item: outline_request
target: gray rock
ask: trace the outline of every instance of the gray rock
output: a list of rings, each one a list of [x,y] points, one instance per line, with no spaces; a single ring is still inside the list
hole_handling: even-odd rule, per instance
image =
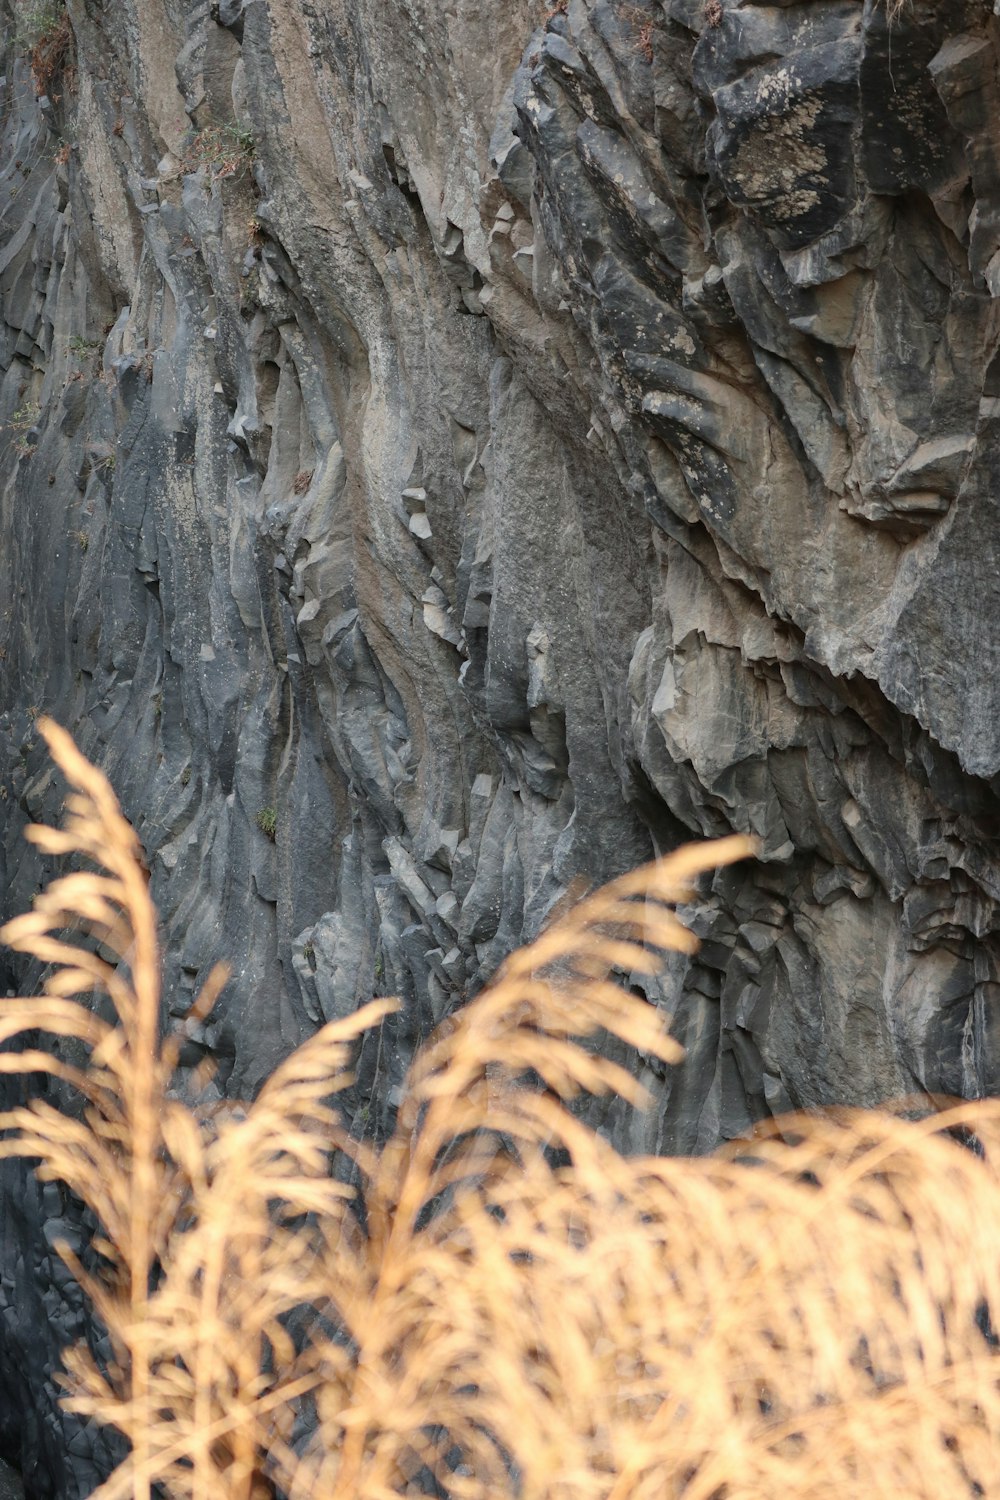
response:
[[[26,820],[57,815],[61,794],[32,726],[39,709],[55,715],[111,777],[144,844],[165,933],[167,1024],[174,1023],[216,958],[234,969],[216,1013],[184,1051],[186,1067],[212,1052],[229,1095],[250,1098],[278,1060],[325,1018],[349,1013],[373,993],[399,993],[404,1009],[363,1045],[349,1105],[370,1132],[387,1130],[409,1058],[430,1027],[484,984],[513,945],[533,936],[575,879],[597,884],[688,837],[751,831],[762,860],[708,880],[692,917],[703,949],[635,982],[671,1018],[688,1056],[673,1072],[632,1058],[655,1103],[641,1120],[606,1100],[591,1115],[623,1148],[704,1151],[776,1109],[922,1092],[989,1094],[998,1086],[1000,671],[996,314],[1000,258],[996,17],[986,0],[910,0],[891,25],[875,1],[575,0],[546,19],[538,0],[333,0],[318,9],[280,0],[186,7],[74,4],[76,83],[37,96],[0,0],[0,916],[23,909],[53,866],[20,840]],[[19,1460],[30,1494],[81,1497],[113,1458],[106,1439],[57,1412],[50,1376],[67,1337],[101,1337],[47,1243],[55,1225],[88,1226],[5,1167],[0,1263],[0,1450]],[[5,959],[4,988],[35,983],[33,967]]]

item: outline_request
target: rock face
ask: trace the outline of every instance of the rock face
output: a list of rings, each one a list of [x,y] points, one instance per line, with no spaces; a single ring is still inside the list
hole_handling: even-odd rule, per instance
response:
[[[479,986],[578,879],[598,883],[691,835],[755,832],[762,860],[720,876],[693,915],[703,949],[643,985],[688,1048],[685,1066],[665,1078],[638,1059],[656,1106],[637,1122],[606,1106],[604,1123],[623,1147],[698,1152],[787,1106],[996,1090],[1000,831],[1000,324],[1000,25],[988,0],[909,0],[890,24],[883,0],[571,0],[548,13],[542,0],[68,0],[73,45],[65,66],[28,70],[23,8],[4,0],[0,175],[0,883],[3,915],[23,908],[50,870],[19,838],[26,820],[56,815],[60,796],[31,723],[41,709],[68,725],[111,777],[143,841],[164,922],[169,1012],[180,1014],[214,959],[229,958],[233,981],[186,1062],[213,1054],[224,1089],[245,1096],[307,1031],[376,992],[403,996],[403,1016],[363,1049],[356,1107],[374,1129],[384,1121],[417,1039]],[[0,1446],[19,1447],[35,1495],[86,1495],[106,1457],[98,1439],[59,1418],[42,1382],[82,1313],[47,1246],[60,1210],[11,1169],[0,1237]]]

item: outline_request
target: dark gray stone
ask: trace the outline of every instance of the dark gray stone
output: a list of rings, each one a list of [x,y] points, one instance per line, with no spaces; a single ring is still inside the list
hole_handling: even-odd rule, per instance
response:
[[[645,1118],[605,1100],[592,1118],[628,1149],[704,1151],[773,1110],[926,1091],[976,1095],[998,1087],[1000,673],[998,520],[999,22],[987,0],[911,0],[889,27],[883,0],[575,0],[546,20],[539,0],[374,0],[73,3],[77,80],[38,99],[0,3],[0,917],[24,908],[53,867],[20,840],[26,820],[57,815],[61,793],[32,727],[39,709],[64,722],[111,777],[142,839],[165,929],[167,1024],[174,1024],[216,958],[234,969],[216,1013],[184,1049],[185,1069],[214,1054],[220,1090],[249,1098],[281,1057],[326,1017],[348,1014],[373,993],[399,993],[404,1010],[363,1045],[349,1105],[368,1131],[386,1130],[413,1048],[543,922],[574,880],[598,883],[687,837],[752,831],[762,860],[708,881],[692,917],[703,949],[635,982],[670,1016],[688,1055],[676,1071],[630,1059],[655,1099]],[[83,1496],[111,1457],[102,1439],[58,1414],[50,1380],[62,1342],[96,1332],[48,1240],[80,1217],[8,1168],[0,1229],[0,1449],[19,1459],[30,1495]],[[12,961],[0,979],[27,988],[38,973]],[[233,127],[223,161],[208,129]]]

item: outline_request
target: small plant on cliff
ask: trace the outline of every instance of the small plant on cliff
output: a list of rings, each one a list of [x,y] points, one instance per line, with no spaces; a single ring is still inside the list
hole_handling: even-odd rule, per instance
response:
[[[635,45],[640,54],[646,62],[651,64],[654,59],[653,39],[655,28],[654,18],[639,6],[634,4],[622,6],[620,14],[627,20],[635,35]]]
[[[248,127],[235,123],[209,126],[195,133],[188,142],[182,161],[182,169],[190,174],[204,167],[212,181],[227,178],[244,179],[251,171],[255,157],[255,143],[253,133]]]
[[[66,72],[73,46],[73,32],[69,15],[63,0],[17,0],[15,7],[15,42],[19,49],[27,52],[38,95],[50,94],[57,79]]]
[[[115,472],[116,466],[116,455],[113,453],[97,457],[93,462],[93,469],[95,473],[99,473],[109,476]]]
[[[67,353],[74,359],[82,362],[91,360],[101,348],[101,342],[97,340],[91,340],[79,335],[75,335],[66,339],[65,346]]]
[[[1000,1362],[983,1314],[1000,1306],[1000,1102],[965,1105],[924,1121],[862,1111],[786,1118],[708,1159],[622,1158],[566,1105],[586,1093],[644,1099],[633,1072],[602,1054],[602,1041],[664,1063],[680,1057],[655,1008],[611,980],[660,971],[663,949],[693,953],[698,943],[670,908],[697,874],[749,852],[743,838],[685,849],[590,896],[546,930],[419,1051],[402,1091],[395,1130],[381,1150],[356,1136],[334,1108],[353,1043],[396,1007],[381,1000],[324,1027],[276,1070],[255,1101],[203,1122],[170,1085],[186,1031],[162,1040],[156,924],[138,843],[104,779],[52,723],[38,724],[71,787],[64,831],[34,827],[28,835],[45,855],[74,854],[94,866],[57,879],[1,936],[49,967],[42,996],[0,1002],[0,1042],[22,1037],[26,1051],[0,1054],[0,1072],[51,1075],[83,1096],[83,1114],[65,1115],[43,1096],[0,1117],[0,1153],[38,1158],[43,1178],[65,1182],[101,1221],[90,1271],[68,1245],[58,1247],[109,1332],[114,1356],[104,1367],[80,1346],[65,1356],[71,1408],[123,1431],[132,1451],[92,1500],[149,1500],[153,1488],[178,1500],[249,1500],[263,1475],[291,1500],[379,1500],[435,1493],[451,1500],[660,1500],[664,1497],[911,1500],[993,1493],[1000,1422]],[[186,1028],[204,1022],[222,980],[215,978]],[[85,1001],[96,990],[112,1002],[114,1026]],[[331,1171],[331,1151],[350,1159],[351,1170]],[[57,1039],[50,1051],[33,1045],[36,1030]],[[955,1138],[974,1129],[976,1152]]]
[[[261,809],[256,813],[255,820],[258,828],[270,841],[274,842],[276,838],[277,826],[277,811],[272,805]]]
[[[41,413],[39,402],[30,401],[25,403],[14,411],[6,429],[13,434],[12,448],[19,457],[29,457],[34,454],[37,445],[32,441]]]
[[[15,40],[19,47],[32,47],[42,38],[50,34],[60,26],[66,15],[66,7],[62,0],[15,0]]]

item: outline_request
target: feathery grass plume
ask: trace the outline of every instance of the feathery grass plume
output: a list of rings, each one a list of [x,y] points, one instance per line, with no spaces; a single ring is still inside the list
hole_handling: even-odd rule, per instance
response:
[[[65,877],[4,935],[57,969],[39,998],[0,1006],[0,1039],[34,1027],[90,1045],[90,1067],[79,1070],[42,1051],[0,1055],[5,1071],[46,1069],[80,1088],[87,1103],[82,1121],[67,1120],[41,1102],[6,1115],[4,1151],[40,1157],[44,1175],[64,1179],[102,1217],[107,1283],[88,1277],[66,1251],[111,1333],[116,1359],[106,1372],[78,1350],[66,1357],[73,1406],[123,1430],[133,1451],[94,1499],[127,1500],[159,1490],[189,1500],[246,1500],[271,1482],[291,1500],[376,1500],[435,1491],[455,1500],[663,1500],[772,1500],[777,1493],[816,1500],[992,1494],[1000,1430],[1000,1372],[989,1314],[1000,1305],[1000,1102],[965,1103],[922,1118],[854,1111],[787,1117],[703,1160],[623,1159],[567,1107],[581,1093],[614,1090],[641,1104],[636,1079],[599,1053],[604,1035],[669,1062],[680,1055],[655,1010],[609,977],[656,971],[660,950],[697,946],[671,909],[697,874],[750,852],[746,839],[684,850],[593,895],[508,961],[492,985],[438,1031],[412,1065],[393,1134],[381,1151],[349,1136],[333,1107],[354,1039],[393,1007],[383,1000],[323,1029],[278,1070],[256,1101],[211,1131],[167,1092],[176,1044],[155,1042],[158,993],[154,921],[134,840],[105,782],[50,725],[42,728],[75,790],[66,833],[32,832],[46,850],[89,854],[101,873]],[[52,933],[79,919],[121,960],[117,968]],[[68,998],[100,987],[110,995],[121,1023],[113,1029]],[[357,1188],[330,1171],[333,1150],[353,1158]]]
[[[142,1453],[134,1442],[131,1411],[123,1412],[118,1395],[79,1354],[66,1363],[77,1388],[70,1407],[122,1428],[133,1440],[133,1453],[97,1493],[104,1500],[131,1497],[138,1482],[155,1480],[169,1495],[204,1500],[246,1500],[259,1493],[265,1455],[286,1453],[295,1400],[310,1392],[323,1377],[311,1348],[302,1350],[291,1325],[305,1311],[313,1319],[326,1291],[318,1276],[320,1239],[336,1234],[345,1251],[359,1231],[350,1212],[353,1191],[329,1176],[331,1146],[348,1139],[329,1099],[352,1080],[346,1070],[351,1041],[394,1008],[392,1001],[375,1001],[351,1017],[324,1027],[275,1072],[253,1105],[222,1122],[214,1139],[190,1112],[175,1104],[163,1145],[182,1166],[189,1188],[182,1215],[162,1257],[160,1278],[145,1313],[145,1330],[158,1422]]]
[[[354,1358],[331,1371],[319,1394],[319,1441],[288,1477],[292,1500],[427,1492],[429,1480],[458,1500],[515,1494],[529,1500],[632,1500],[803,1497],[937,1497],[992,1493],[1000,1423],[1000,1367],[984,1315],[1000,1295],[996,1228],[1000,1206],[1000,1104],[965,1105],[923,1122],[865,1111],[789,1119],[711,1159],[623,1159],[547,1097],[515,1094],[498,1105],[427,1088],[422,1095],[426,1123],[440,1100],[459,1105],[456,1133],[490,1124],[503,1133],[504,1152],[451,1156],[443,1132],[407,1142],[406,1165],[369,1193],[368,1202],[391,1201],[388,1236],[368,1242],[375,1258],[360,1283],[339,1284],[339,1314],[352,1334]],[[975,1127],[981,1157],[945,1132]],[[569,1154],[560,1164],[540,1144],[543,1133]],[[337,1298],[337,1258],[330,1264],[330,1296]],[[462,1056],[468,1037],[456,1033],[454,1056]],[[457,1031],[476,1029],[469,1008]]]
[[[624,877],[587,899],[505,963],[493,984],[439,1030],[414,1061],[394,1134],[370,1169],[363,1197],[368,1236],[357,1244],[362,1260],[348,1280],[338,1243],[328,1258],[328,1295],[336,1326],[347,1330],[355,1353],[351,1362],[335,1359],[317,1397],[321,1435],[311,1454],[282,1476],[292,1495],[373,1495],[399,1491],[432,1478],[455,1495],[496,1493],[518,1471],[525,1494],[538,1454],[554,1475],[567,1463],[573,1388],[550,1373],[542,1386],[537,1378],[549,1351],[544,1329],[564,1300],[563,1281],[578,1258],[574,1246],[591,1201],[613,1216],[620,1195],[617,1157],[564,1107],[577,1094],[615,1091],[638,1106],[645,1094],[630,1072],[580,1044],[605,1034],[670,1063],[682,1056],[655,1009],[611,981],[610,971],[653,974],[663,963],[656,949],[695,950],[697,942],[670,907],[688,896],[693,877],[752,852],[752,841],[736,837],[688,849]],[[585,1375],[587,1342],[569,1317],[558,1334]],[[550,1163],[561,1153],[571,1157],[570,1177],[563,1181]]]
[[[65,875],[36,898],[33,911],[0,930],[3,941],[53,967],[40,996],[5,1000],[0,1007],[0,1043],[36,1029],[89,1047],[89,1064],[82,1068],[38,1047],[0,1055],[0,1073],[47,1072],[78,1090],[86,1104],[81,1119],[64,1114],[41,1098],[0,1115],[0,1155],[37,1158],[42,1179],[63,1181],[93,1211],[103,1231],[94,1244],[102,1259],[102,1275],[91,1275],[66,1245],[56,1245],[109,1333],[114,1358],[104,1371],[82,1345],[65,1354],[70,1408],[116,1426],[131,1442],[131,1455],[107,1489],[145,1500],[161,1480],[172,1494],[240,1500],[252,1493],[257,1454],[289,1400],[281,1358],[290,1340],[279,1319],[311,1291],[296,1275],[309,1248],[308,1235],[283,1223],[281,1205],[334,1222],[344,1190],[328,1179],[328,1147],[318,1132],[340,1128],[325,1100],[349,1079],[344,1071],[352,1038],[392,1007],[381,1001],[318,1033],[271,1079],[246,1120],[224,1125],[213,1140],[190,1109],[168,1095],[181,1038],[159,1039],[160,975],[156,923],[140,846],[103,775],[84,759],[64,730],[43,717],[37,725],[70,786],[64,830],[33,826],[26,836],[46,853],[80,855],[98,868]],[[193,1022],[206,1016],[225,981],[225,970],[216,969],[189,1015]],[[113,1026],[78,1001],[101,991],[109,997],[118,1019]],[[81,924],[116,963],[62,933]]]
[[[9,922],[0,935],[9,945],[55,967],[38,998],[5,1001],[0,1019],[0,1042],[34,1029],[89,1046],[91,1062],[85,1071],[39,1049],[0,1055],[0,1072],[46,1071],[77,1088],[87,1103],[82,1120],[66,1116],[41,1099],[0,1116],[0,1128],[15,1132],[0,1142],[0,1154],[38,1157],[42,1179],[65,1181],[98,1217],[106,1237],[99,1243],[109,1267],[106,1286],[86,1274],[66,1246],[57,1247],[107,1323],[122,1384],[138,1416],[136,1440],[142,1453],[152,1421],[145,1327],[150,1278],[168,1227],[165,1211],[176,1191],[171,1166],[159,1150],[160,1121],[173,1060],[169,1051],[158,1053],[159,961],[155,919],[136,835],[122,815],[104,777],[82,757],[66,732],[45,718],[37,722],[53,757],[74,790],[66,799],[66,829],[30,828],[26,836],[46,853],[83,855],[99,868],[63,876],[36,898],[33,912]],[[99,991],[109,995],[119,1022],[115,1028],[72,999]],[[82,921],[118,962],[117,966],[61,932]],[[148,1487],[139,1486],[136,1500],[147,1500]]]

